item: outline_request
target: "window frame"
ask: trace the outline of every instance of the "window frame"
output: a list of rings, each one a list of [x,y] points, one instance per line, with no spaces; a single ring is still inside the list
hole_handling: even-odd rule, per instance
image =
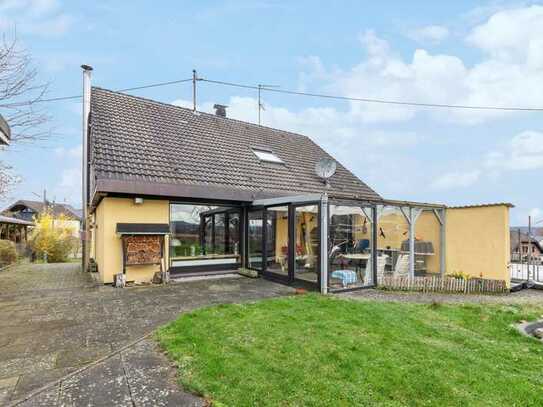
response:
[[[271,150],[260,148],[255,147],[251,147],[251,150],[255,156],[259,159],[259,161],[276,164],[285,164],[283,160],[274,152]]]

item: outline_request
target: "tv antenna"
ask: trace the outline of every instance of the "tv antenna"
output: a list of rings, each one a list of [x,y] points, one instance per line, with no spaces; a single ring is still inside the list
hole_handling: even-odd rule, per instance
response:
[[[334,175],[336,171],[337,166],[336,161],[328,157],[324,157],[317,162],[315,166],[315,171],[316,175],[322,179],[326,186],[330,186],[329,185],[328,179]]]
[[[261,110],[265,110],[265,108],[261,100],[261,91],[262,89],[271,88],[277,88],[281,86],[277,85],[273,85],[259,84],[257,85],[258,89],[258,125],[261,125]]]

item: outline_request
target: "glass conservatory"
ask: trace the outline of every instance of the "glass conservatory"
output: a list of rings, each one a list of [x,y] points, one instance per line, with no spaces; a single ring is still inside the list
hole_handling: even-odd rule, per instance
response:
[[[326,293],[375,286],[378,280],[387,277],[404,277],[438,275],[444,272],[444,206],[395,201],[383,201],[375,202],[340,199],[312,193],[308,195],[258,200],[244,207],[174,203],[170,204],[170,270],[174,273],[186,273],[199,272],[218,273],[243,267],[255,270],[264,277],[284,283],[310,287]]]

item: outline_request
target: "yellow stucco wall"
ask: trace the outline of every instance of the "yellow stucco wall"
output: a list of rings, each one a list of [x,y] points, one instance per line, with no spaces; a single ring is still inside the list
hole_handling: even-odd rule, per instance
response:
[[[504,280],[509,283],[510,278],[508,268],[510,257],[509,207],[505,205],[483,207],[451,208],[446,209],[446,273],[462,272],[477,277]]]
[[[378,249],[385,249],[389,248],[396,249],[400,249],[402,242],[409,238],[409,225],[403,214],[402,214],[398,208],[395,212],[389,212],[379,217],[378,222],[378,227],[381,229],[385,236],[384,238],[378,229],[378,234],[377,245]]]
[[[113,275],[122,271],[122,247],[121,240],[116,233],[116,223],[169,223],[169,200],[158,200],[144,199],[144,203],[139,205],[134,204],[134,200],[127,198],[117,198],[105,197],[100,203],[95,212],[94,245],[95,257],[102,282],[107,283],[113,282]],[[141,266],[128,266],[126,270],[126,281],[150,281],[156,271],[160,271],[158,265],[143,265]],[[164,265],[168,264],[168,241],[166,237]]]

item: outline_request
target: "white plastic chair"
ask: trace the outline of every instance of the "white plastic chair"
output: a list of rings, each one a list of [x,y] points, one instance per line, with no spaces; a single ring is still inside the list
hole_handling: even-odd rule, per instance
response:
[[[388,255],[384,254],[377,256],[377,281],[384,276],[385,266],[387,261]],[[372,258],[367,260],[365,271],[366,281],[363,282],[367,285],[371,285],[373,283],[372,279]]]
[[[407,254],[401,254],[398,258],[396,264],[394,268],[394,276],[403,277],[407,277],[409,274],[409,255]]]

